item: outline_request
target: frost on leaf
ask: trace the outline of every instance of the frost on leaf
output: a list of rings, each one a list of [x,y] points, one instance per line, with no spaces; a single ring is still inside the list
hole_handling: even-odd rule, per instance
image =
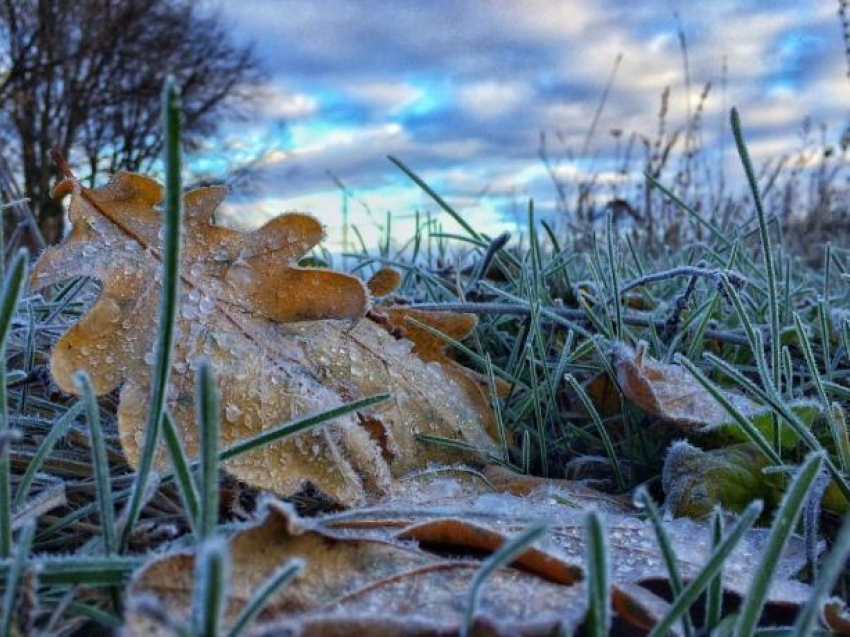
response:
[[[639,346],[636,350],[620,344],[613,349],[618,382],[626,397],[648,413],[691,430],[711,429],[730,422],[731,418],[727,410],[700,385],[683,366],[661,363],[646,355],[644,346]],[[746,416],[758,412],[758,405],[742,395],[729,392],[726,397]]]
[[[725,510],[742,511],[752,500],[761,499],[773,505],[781,492],[782,482],[761,472],[770,462],[753,446],[745,444],[734,445],[711,451],[704,451],[684,441],[678,441],[672,445],[667,455],[662,475],[662,484],[666,496],[665,507],[675,517],[706,518],[718,504]]]
[[[643,344],[634,349],[619,343],[614,349],[614,358],[618,384],[627,398],[651,415],[675,424],[687,434],[709,434],[712,441],[720,444],[749,441],[747,436],[726,409],[682,366],[662,363],[647,356]],[[773,425],[772,412],[769,406],[759,404],[739,393],[726,390],[723,395],[733,405],[768,439],[773,438]],[[809,427],[821,412],[819,404],[809,400],[798,400],[789,404],[802,423]],[[792,448],[798,443],[798,436],[790,426],[783,426],[781,430],[781,443],[784,448]]]
[[[229,445],[287,421],[385,391],[393,395],[389,402],[227,461],[225,468],[241,480],[286,496],[309,482],[341,504],[354,504],[387,490],[394,478],[432,462],[448,463],[481,459],[479,453],[416,443],[417,433],[461,440],[484,452],[496,450],[486,431],[493,419],[479,389],[470,385],[454,364],[415,355],[412,343],[392,335],[385,327],[363,317],[371,307],[368,290],[357,278],[329,270],[302,268],[294,264],[324,236],[322,226],[311,216],[295,213],[279,216],[254,232],[244,233],[213,224],[213,213],[226,194],[222,187],[207,187],[186,193],[177,341],[168,405],[176,420],[189,455],[196,456],[198,436],[194,416],[194,361],[205,354],[214,364],[222,396],[222,445]],[[71,233],[61,245],[47,249],[33,271],[32,286],[42,288],[75,276],[90,276],[102,283],[102,293],[88,313],[59,340],[52,354],[51,371],[62,390],[77,393],[73,374],[86,369],[99,395],[121,387],[118,421],[122,446],[131,463],[136,463],[148,408],[162,264],[161,228],[163,188],[151,178],[120,172],[104,188],[86,189],[73,179],[59,184],[57,194],[71,193]],[[156,462],[164,469],[165,454],[161,449]]]
[[[456,634],[463,619],[470,582],[485,558],[526,527],[544,521],[550,526],[545,538],[526,548],[509,567],[499,568],[483,586],[475,626],[483,635],[487,626],[498,627],[496,634],[528,635],[574,633],[586,615],[585,558],[585,512],[558,504],[545,494],[523,497],[484,490],[455,504],[427,505],[395,501],[355,512],[344,512],[313,520],[299,519],[288,506],[270,502],[264,518],[230,537],[231,574],[225,624],[232,622],[253,594],[274,571],[298,556],[307,562],[303,573],[272,596],[254,627],[258,634],[350,634],[353,628],[370,635]],[[668,573],[651,522],[618,512],[602,513],[607,531],[614,606],[620,620],[639,633],[665,613],[667,603],[658,595],[669,586]],[[194,554],[185,550],[154,558],[136,574],[129,590],[130,634],[168,634],[155,618],[132,611],[132,601],[146,595],[162,607],[158,615],[188,621],[193,591]],[[791,577],[806,562],[802,539],[794,537],[779,563],[762,620],[768,623],[799,608],[811,596],[811,588]],[[710,526],[689,520],[664,521],[682,579],[688,582],[702,570],[712,551]],[[768,532],[752,530],[746,533],[724,568],[723,586],[727,594],[739,598],[749,590]]]
[[[466,393],[482,413],[490,414],[490,400],[487,387],[487,379],[476,372],[458,363],[447,354],[448,346],[445,340],[426,328],[430,328],[454,340],[461,340],[473,331],[477,323],[477,317],[473,315],[449,312],[432,312],[398,308],[385,310],[390,326],[405,339],[413,344],[413,353],[423,360],[431,364],[439,365],[452,380],[464,388]],[[493,439],[498,439],[499,434],[495,419],[491,417],[487,421],[486,430]],[[508,387],[505,382],[497,378],[495,388],[500,397],[506,395]]]
[[[771,464],[766,457],[752,444],[734,444],[706,451],[683,441],[678,441],[671,446],[667,454],[662,474],[662,485],[666,496],[665,507],[674,516],[701,518],[708,516],[718,505],[725,510],[741,511],[752,501],[762,499],[771,508],[779,502],[784,490],[784,483],[780,476],[762,471]],[[836,484],[833,480],[826,486],[820,501],[821,507],[838,515],[845,515],[849,505]]]
[[[400,283],[401,278],[398,272],[392,268],[384,267],[377,271],[369,280],[367,285],[373,297],[379,298],[389,295],[397,289]]]

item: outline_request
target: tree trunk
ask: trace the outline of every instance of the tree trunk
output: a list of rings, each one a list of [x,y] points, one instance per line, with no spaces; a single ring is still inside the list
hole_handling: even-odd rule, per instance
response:
[[[64,221],[65,211],[61,201],[51,197],[46,192],[38,206],[39,214],[39,226],[45,241],[48,245],[59,243],[62,239],[64,235]]]

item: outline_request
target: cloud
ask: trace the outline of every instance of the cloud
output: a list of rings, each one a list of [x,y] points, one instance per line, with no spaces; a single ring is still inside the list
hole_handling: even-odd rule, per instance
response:
[[[408,108],[424,98],[423,89],[406,82],[390,81],[355,81],[345,88],[344,92],[354,100],[370,105],[381,114],[391,117]]]
[[[514,82],[510,83],[493,81],[484,81],[471,83],[461,87],[458,93],[458,101],[461,108],[478,118],[485,119],[499,118],[507,114],[511,114],[528,103],[531,93],[528,86],[522,83]]]
[[[684,4],[677,20],[666,0],[630,4],[612,0],[489,0],[433,0],[427,3],[332,0],[243,0],[234,4],[221,2],[220,9],[240,39],[252,40],[271,73],[257,120],[243,125],[256,132],[268,122],[286,120],[286,132],[262,166],[257,208],[266,202],[304,201],[315,192],[329,202],[337,195],[327,174],[330,170],[366,198],[404,214],[429,203],[385,158],[397,154],[447,196],[475,203],[472,209],[510,218],[517,203],[533,195],[542,211],[552,207],[553,189],[538,156],[541,131],[547,131],[551,151],[563,158],[556,170],[575,181],[592,169],[613,177],[617,148],[611,129],[621,130],[621,147],[633,132],[652,140],[656,135],[662,91],[670,90],[665,125],[668,132],[682,128],[689,110],[701,109],[703,144],[718,156],[734,157],[727,123],[729,106],[739,106],[757,162],[797,149],[800,124],[807,115],[836,129],[847,122],[850,105],[840,31],[833,8],[818,0],[727,0]],[[618,53],[623,56],[590,143],[591,157],[575,157],[584,145]],[[687,93],[679,27],[685,36],[691,93]],[[699,93],[710,83],[707,99],[700,105]],[[239,135],[237,123],[227,133]],[[641,145],[634,150],[639,165]]]
[[[319,106],[316,98],[304,92],[292,92],[285,90],[279,83],[270,83],[256,89],[260,97],[257,106],[260,117],[272,120],[283,120],[290,121],[305,118],[316,114]]]

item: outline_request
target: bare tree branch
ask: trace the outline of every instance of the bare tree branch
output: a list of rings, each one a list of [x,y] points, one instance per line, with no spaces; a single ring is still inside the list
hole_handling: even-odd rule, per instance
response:
[[[57,242],[63,234],[63,209],[48,196],[57,175],[47,155],[56,146],[92,185],[105,173],[146,168],[159,156],[163,142],[159,116],[160,89],[166,74],[175,74],[183,91],[185,144],[192,148],[215,129],[222,116],[238,114],[251,102],[252,94],[246,89],[263,78],[252,48],[232,43],[218,15],[204,10],[189,0],[2,0],[0,6],[0,139],[8,148],[13,171],[21,176],[24,195],[30,200],[46,242]]]

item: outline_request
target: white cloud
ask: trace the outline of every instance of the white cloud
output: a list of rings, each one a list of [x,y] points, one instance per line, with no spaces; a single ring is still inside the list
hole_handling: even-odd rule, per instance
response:
[[[302,119],[316,114],[319,105],[317,100],[309,94],[302,92],[292,92],[275,82],[271,82],[253,90],[259,97],[256,105],[261,116],[273,120],[289,120]]]
[[[459,87],[458,100],[461,107],[480,119],[498,118],[507,115],[527,104],[531,96],[530,88],[525,84],[514,82],[503,82],[488,80]]]
[[[497,0],[490,8],[489,13],[498,19],[503,27],[512,31],[521,33],[527,37],[544,38],[559,41],[581,34],[590,26],[603,20],[605,13],[603,3],[588,2],[584,0],[523,0],[519,2],[512,0]]]
[[[487,185],[492,199],[532,195],[552,198],[551,185],[537,158],[539,130],[548,130],[555,150],[580,150],[617,53],[624,56],[591,146],[600,156],[595,168],[609,170],[614,143],[608,131],[620,128],[624,142],[633,131],[654,139],[661,93],[671,87],[667,128],[672,131],[683,124],[688,103],[676,20],[668,0],[628,4],[615,0],[495,0],[482,4],[469,0],[438,0],[428,3],[371,4],[367,1],[244,0],[223,7],[272,64],[274,98],[264,102],[260,119],[287,119],[294,147],[274,154],[266,167],[268,197],[327,193],[319,205],[330,205],[334,194],[325,171],[330,169],[357,190],[379,193],[380,206],[406,208],[411,199],[388,187],[399,175],[384,156],[395,153],[449,196],[472,197]],[[682,3],[681,22],[686,34],[692,84],[690,106],[694,108],[703,85],[710,81],[713,87],[703,113],[704,144],[716,150],[723,129],[728,157],[734,159],[726,109],[735,104],[742,113],[752,151],[758,162],[799,148],[798,131],[806,114],[835,128],[845,122],[850,108],[837,17],[823,0],[715,0],[710,3]],[[588,164],[579,160],[560,164],[560,177],[579,179]],[[729,177],[740,174],[740,166],[730,159]],[[643,150],[638,145],[633,152],[638,164]],[[720,77],[725,58],[729,75]]]
[[[390,116],[410,106],[423,96],[423,90],[405,82],[385,81],[357,81],[343,89],[346,94],[356,99],[375,107],[384,113]]]

